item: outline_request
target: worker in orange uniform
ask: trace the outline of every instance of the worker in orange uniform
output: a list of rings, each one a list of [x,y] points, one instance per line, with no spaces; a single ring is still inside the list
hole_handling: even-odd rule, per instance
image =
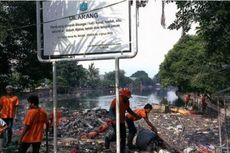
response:
[[[51,129],[52,134],[53,132],[54,128],[53,130],[54,126],[54,116],[53,111],[52,111],[49,116],[49,126]],[[56,126],[58,127],[60,123],[61,113],[62,112],[57,110],[56,115]]]
[[[205,113],[207,105],[208,105],[207,102],[207,95],[205,94],[201,97],[201,101],[202,113]]]
[[[15,118],[16,120],[17,108],[18,104],[19,106],[19,98],[17,96],[13,95],[13,86],[9,85],[7,85],[5,89],[6,91],[6,95],[1,97],[0,100],[0,109],[1,115],[0,115],[2,119],[6,122],[7,126],[6,132],[4,132],[3,140],[3,144],[5,147],[9,145],[10,145],[12,137],[12,132],[13,122]]]
[[[185,108],[187,108],[191,99],[191,95],[189,94],[187,95],[186,95],[184,99],[185,103]]]
[[[119,91],[119,95],[120,107],[119,105],[120,111],[120,139],[121,153],[125,153],[126,139],[126,134],[125,119],[125,115],[126,111],[128,112],[137,118],[141,118],[138,115],[131,110],[130,105],[129,99],[131,96],[131,92],[128,88],[124,88]],[[113,133],[111,133],[105,137],[105,148],[108,149],[109,149],[111,140],[112,141],[115,141],[116,139],[116,98],[114,98],[110,106],[109,112],[112,120],[113,120],[112,125],[113,129]]]
[[[45,110],[39,107],[39,101],[38,96],[34,95],[31,95],[28,99],[28,101],[30,105],[30,107],[25,116],[23,123],[25,126],[22,134],[20,140],[20,146],[19,153],[26,153],[28,148],[32,145],[33,151],[33,153],[39,153],[40,146],[43,138],[44,126],[45,124],[47,129],[48,127],[48,116]]]
[[[156,133],[157,135],[157,130],[149,120],[148,117],[148,115],[152,109],[152,106],[150,104],[146,104],[144,107],[144,108],[139,109],[135,109],[134,112],[141,117],[141,118],[137,118],[131,114],[129,112],[126,116],[126,122],[129,130],[128,141],[128,147],[129,149],[133,149],[134,147],[132,142],[135,135],[137,131],[136,127],[135,126],[134,121],[136,121],[142,118],[146,121],[146,122],[152,131]]]

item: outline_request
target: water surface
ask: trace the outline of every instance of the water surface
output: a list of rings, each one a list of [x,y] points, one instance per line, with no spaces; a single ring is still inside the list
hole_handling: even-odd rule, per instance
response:
[[[114,93],[106,92],[101,92],[93,91],[93,93],[89,93],[83,96],[82,96],[75,98],[64,100],[58,100],[57,106],[58,108],[63,107],[72,110],[77,111],[75,110],[95,109],[100,108],[105,109],[109,109],[110,104],[113,99],[115,98],[115,94]],[[150,104],[159,103],[164,97],[170,99],[170,94],[168,94],[169,92],[161,91],[157,91],[152,90],[148,91],[136,92],[132,94],[132,98],[130,98],[130,104],[131,108],[143,107],[145,104],[150,103]],[[46,102],[41,104],[45,107],[48,109],[52,109],[52,102]],[[171,91],[170,91],[171,94],[173,92]]]

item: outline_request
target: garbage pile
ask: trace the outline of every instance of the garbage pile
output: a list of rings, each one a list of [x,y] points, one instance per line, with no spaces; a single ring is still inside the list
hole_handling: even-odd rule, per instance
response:
[[[59,127],[58,128],[58,152],[63,153],[69,152],[76,153],[76,152],[81,153],[115,153],[116,151],[116,142],[112,143],[111,144],[111,149],[109,150],[105,150],[104,145],[104,138],[107,132],[111,132],[112,128],[111,126],[105,126],[110,123],[109,122],[109,115],[107,110],[103,109],[99,109],[95,110],[86,110],[82,112],[80,111],[76,112],[72,112],[72,113],[67,110],[63,111],[65,113],[61,119],[61,122]],[[52,134],[50,131],[49,136],[49,152],[53,152],[52,139],[53,139]],[[41,148],[41,152],[45,152],[45,143],[43,143]],[[136,150],[132,151],[135,152],[142,153],[142,151]],[[167,152],[162,149],[161,149],[161,152]]]
[[[61,120],[60,126],[58,128],[58,152],[69,152],[75,150],[76,150],[81,153],[94,153],[103,152],[104,148],[104,135],[106,135],[101,132],[106,132],[101,127],[106,124],[106,121],[108,121],[108,114],[107,110],[103,109],[99,109],[95,110],[88,110],[70,113],[67,113],[70,111],[65,111],[63,112],[67,112]],[[50,132],[50,135],[52,139],[52,132]],[[52,147],[48,147],[51,149],[50,151],[52,152]],[[52,141],[50,141],[51,146],[52,145]],[[98,130],[103,130],[101,131]]]
[[[159,134],[169,145],[173,147],[177,150],[181,152],[183,152],[183,151],[187,153],[191,151],[199,151],[203,153],[205,153],[204,149],[205,151],[209,150],[209,153],[214,152],[219,144],[218,127],[218,123],[217,118],[209,118],[208,116],[196,115],[192,115],[186,116],[174,113],[163,114],[155,113],[151,113],[149,117],[153,124],[157,127]],[[147,125],[143,122],[145,121],[140,121],[139,125],[143,125],[147,127]]]
[[[178,152],[190,153],[191,152],[210,153],[215,152],[219,143],[218,130],[218,125],[217,118],[210,118],[207,116],[197,115],[193,115],[195,114],[184,116],[179,114],[173,113],[157,113],[151,112],[149,115],[149,119],[156,127],[158,129],[159,135],[164,141],[167,145],[167,147],[158,151],[159,153]],[[72,112],[66,108],[62,108],[63,112],[60,124],[58,128],[58,136],[57,140],[59,153],[116,153],[116,146],[115,142],[111,144],[111,148],[109,151],[104,149],[104,138],[107,132],[111,132],[112,129],[109,125],[109,115],[107,110],[103,109],[90,110],[80,111],[74,111]],[[49,152],[53,152],[53,134],[51,130],[48,137],[49,141]],[[140,130],[143,127],[147,129],[148,127],[143,119],[135,123]],[[41,152],[45,152],[46,148],[45,141],[41,144]],[[19,135],[23,131],[20,127],[14,131]],[[141,151],[135,150],[134,152],[138,153],[142,153]]]

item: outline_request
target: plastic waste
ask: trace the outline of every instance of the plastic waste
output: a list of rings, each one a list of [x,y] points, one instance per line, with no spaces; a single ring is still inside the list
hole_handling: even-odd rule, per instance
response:
[[[183,153],[191,153],[197,149],[194,147],[189,147],[185,149],[184,148]]]
[[[161,150],[160,149],[158,153],[171,153],[169,151],[162,149]]]

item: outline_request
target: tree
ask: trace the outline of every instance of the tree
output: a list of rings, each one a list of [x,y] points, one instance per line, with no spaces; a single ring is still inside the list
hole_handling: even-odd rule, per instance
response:
[[[130,76],[133,77],[138,78],[145,77],[143,78],[148,78],[148,74],[144,71],[138,71],[136,72]]]
[[[230,22],[229,17],[230,19],[230,3],[226,1],[177,1],[176,3],[178,8],[178,12],[176,14],[176,19],[169,27],[169,29],[177,29],[182,28],[184,31],[184,33],[188,32],[193,22],[198,22],[197,30],[198,28],[197,34],[202,41],[205,54],[206,58],[209,59],[207,65],[208,69],[202,71],[197,74],[197,77],[195,77],[190,81],[197,86],[201,86],[207,90],[213,92],[222,88],[226,88],[230,81],[229,75],[230,75]],[[201,83],[206,81],[206,84]]]
[[[180,91],[199,91],[212,93],[225,87],[230,83],[227,74],[225,74],[220,71],[218,71],[209,65],[209,64],[212,59],[207,58],[207,53],[204,46],[204,41],[198,36],[183,36],[178,42],[173,48],[173,49],[169,51],[160,67],[159,75],[161,83],[164,87],[171,86],[177,86]]]
[[[87,73],[87,85],[93,88],[97,87],[98,86],[100,81],[99,74],[99,69],[97,68],[95,68],[94,63],[91,63],[88,68]]]
[[[77,62],[75,61],[64,61],[66,62],[61,62],[57,63],[57,85],[60,86],[77,87],[83,87],[86,83],[87,79],[87,73],[86,69],[84,69],[82,65],[77,65]]]
[[[168,27],[171,29],[176,29],[183,28],[185,32],[188,32],[191,27],[191,23],[195,22],[199,23],[197,28],[198,30],[197,34],[205,41],[204,46],[206,50],[208,57],[213,59],[212,63],[220,65],[230,64],[230,22],[229,17],[230,19],[230,3],[227,1],[177,1],[176,3],[178,8],[178,12],[176,14],[176,20]]]
[[[125,72],[124,70],[120,70],[119,73],[119,83],[120,87],[128,87],[132,81],[131,79],[125,76]],[[110,86],[114,86],[115,84],[115,71],[107,73],[106,73],[104,77],[104,81],[108,82],[108,81],[110,82]]]
[[[153,84],[153,83],[152,79],[148,77],[148,74],[144,71],[138,71],[136,72],[130,76],[135,78],[134,82],[135,86],[135,87],[142,88],[144,86],[152,86]]]
[[[159,73],[157,73],[153,78],[153,84],[159,83],[160,82]]]
[[[51,78],[51,64],[43,64],[39,62],[37,58],[36,47],[36,7],[35,2],[18,1],[16,2],[12,1],[8,2],[4,1],[0,3],[0,25],[1,29],[0,36],[0,55],[1,63],[0,65],[1,69],[0,76],[4,78],[3,81],[0,82],[2,86],[9,83],[13,84],[19,88],[33,88],[38,85],[39,80],[46,78]]]

